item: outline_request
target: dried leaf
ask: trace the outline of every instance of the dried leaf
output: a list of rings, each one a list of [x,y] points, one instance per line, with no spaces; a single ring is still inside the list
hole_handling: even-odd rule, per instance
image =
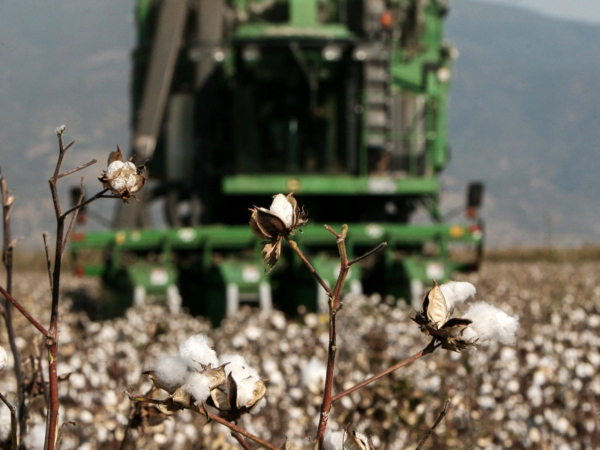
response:
[[[449,319],[450,315],[448,311],[447,304],[442,292],[437,282],[434,279],[434,287],[426,294],[424,301],[424,309],[429,319],[438,329],[442,327],[447,320]]]
[[[119,161],[123,162],[124,160],[121,148],[117,145],[117,151],[112,152],[110,153],[108,158],[107,165],[109,165],[113,162],[115,161]]]

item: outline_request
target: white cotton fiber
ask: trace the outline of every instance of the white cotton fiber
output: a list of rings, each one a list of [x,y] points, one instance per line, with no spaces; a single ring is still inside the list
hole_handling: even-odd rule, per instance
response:
[[[475,286],[468,282],[450,282],[445,284],[439,285],[447,304],[448,309],[451,313],[457,303],[462,303],[468,299],[475,296],[476,290]]]
[[[333,431],[333,432],[328,429],[325,433],[323,443],[323,450],[343,450],[344,445],[343,444],[344,435],[344,431]]]
[[[191,373],[183,387],[185,391],[192,395],[199,404],[204,401],[210,396],[210,387],[211,379],[199,373]]]
[[[511,317],[504,312],[492,305],[485,302],[478,302],[471,305],[462,318],[470,319],[473,323],[466,328],[463,333],[463,338],[468,339],[478,339],[477,344],[492,340],[497,340],[508,345],[514,345],[516,342],[515,334],[519,327],[519,320],[518,316]]]
[[[315,394],[321,393],[326,375],[326,364],[313,356],[307,364],[303,364],[301,368],[301,382],[304,387],[308,388],[309,391]]]
[[[181,356],[176,356],[172,357],[165,357],[157,361],[154,375],[165,387],[168,392],[176,389],[184,384],[189,374],[187,362]]]
[[[253,393],[255,385],[258,380],[254,377],[250,377],[252,376],[246,378],[239,381],[236,380],[237,384],[237,406],[242,407],[244,406],[253,399]]]
[[[246,361],[244,357],[240,355],[230,354],[223,354],[219,359],[219,365],[230,363],[225,366],[225,370],[227,374],[231,373],[236,382],[238,382],[250,376],[256,378],[258,381],[259,376],[257,371],[249,366]]]
[[[269,211],[279,216],[283,221],[286,227],[288,228],[292,226],[293,216],[293,209],[291,204],[284,194],[278,194],[272,198],[274,198]]]
[[[200,370],[201,368],[200,364],[206,365],[210,364],[214,367],[218,367],[218,359],[214,350],[210,347],[208,339],[205,334],[198,334],[193,336],[192,336],[182,343],[179,348],[179,355],[185,360],[189,366]]]

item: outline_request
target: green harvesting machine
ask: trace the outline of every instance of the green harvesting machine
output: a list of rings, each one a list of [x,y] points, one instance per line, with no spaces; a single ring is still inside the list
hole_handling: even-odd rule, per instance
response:
[[[484,186],[473,182],[468,189],[467,218],[459,225],[446,224],[439,205],[440,183],[438,176],[450,158],[447,140],[447,98],[455,49],[443,39],[443,20],[449,8],[445,0],[137,0],[138,47],[133,54],[132,110],[133,150],[137,164],[147,161],[150,181],[135,201],[118,207],[112,229],[105,231],[78,230],[71,245],[81,275],[101,276],[106,287],[121,295],[105,296],[117,299],[105,309],[110,313],[154,297],[164,298],[175,307],[182,302],[192,313],[208,315],[216,325],[226,315],[234,313],[241,302],[253,302],[266,309],[276,307],[292,313],[301,308],[318,311],[326,306],[326,296],[298,259],[284,256],[272,273],[265,277],[260,257],[261,242],[250,233],[248,208],[256,205],[268,207],[274,194],[292,192],[309,213],[309,222],[295,238],[324,280],[334,283],[339,267],[336,245],[322,225],[350,225],[347,243],[350,256],[357,256],[386,240],[387,250],[352,268],[347,286],[354,292],[377,292],[411,300],[418,297],[431,279],[446,280],[455,272],[475,269],[480,261],[484,228],[477,212]],[[415,212],[424,211],[429,220],[424,224],[414,224]]]

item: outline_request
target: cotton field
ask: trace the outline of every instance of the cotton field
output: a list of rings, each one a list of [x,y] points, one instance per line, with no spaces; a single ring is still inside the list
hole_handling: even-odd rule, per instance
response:
[[[344,397],[332,407],[330,429],[339,431],[348,425],[370,437],[377,449],[414,449],[436,419],[446,399],[451,400],[447,414],[424,448],[485,448],[593,449],[599,446],[598,415],[600,392],[600,263],[487,262],[479,273],[460,278],[476,286],[475,301],[485,301],[520,319],[514,346],[493,342],[461,354],[438,348],[435,352],[361,390]],[[261,379],[267,379],[266,404],[257,413],[244,415],[238,425],[280,447],[287,439],[293,448],[309,448],[316,431],[327,352],[328,333],[326,317],[308,312],[297,318],[287,318],[280,312],[262,313],[246,307],[214,331],[206,320],[182,313],[172,314],[160,306],[130,309],[124,318],[95,323],[87,316],[88,302],[102,302],[102,292],[97,282],[65,277],[60,332],[59,375],[71,375],[61,385],[62,448],[103,449],[119,448],[125,436],[127,449],[241,448],[226,428],[190,411],[177,411],[164,420],[147,420],[144,426],[132,428],[129,394],[146,395],[152,387],[152,380],[141,372],[155,370],[160,361],[177,353],[181,344],[194,335],[204,334],[217,355],[240,354]],[[347,296],[338,317],[337,360],[334,393],[339,392],[425,348],[431,339],[420,332],[413,308],[392,298],[373,296]],[[42,322],[48,318],[49,291],[43,274],[16,274],[15,294]],[[43,347],[35,329],[19,317],[17,321],[21,351],[27,356],[26,370],[39,359],[44,362]],[[27,443],[37,449],[43,444],[43,395],[33,401]],[[11,354],[6,371],[0,372],[0,391],[15,399]],[[8,439],[8,409],[0,405],[0,439]],[[469,302],[457,306],[455,315],[466,312]],[[0,344],[8,349],[5,332],[2,328]]]

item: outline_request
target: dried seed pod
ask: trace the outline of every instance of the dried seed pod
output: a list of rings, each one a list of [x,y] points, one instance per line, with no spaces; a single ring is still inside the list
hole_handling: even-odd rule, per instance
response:
[[[274,196],[270,209],[255,206],[250,210],[252,213],[250,221],[250,225],[251,229],[255,235],[262,239],[268,240],[263,249],[262,254],[263,258],[266,263],[265,271],[269,272],[279,260],[281,253],[281,242],[284,237],[294,234],[294,231],[307,222],[307,214],[303,209],[298,206],[297,202],[292,193],[285,196],[281,193]]]

